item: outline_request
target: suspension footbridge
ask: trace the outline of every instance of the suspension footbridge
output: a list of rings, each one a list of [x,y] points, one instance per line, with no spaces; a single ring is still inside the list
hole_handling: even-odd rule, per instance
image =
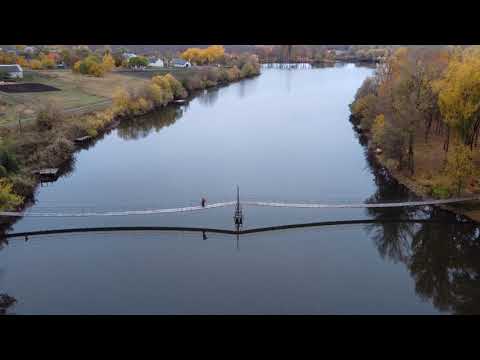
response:
[[[309,203],[305,202],[301,203],[291,202],[269,201],[241,201],[242,207],[262,207],[285,208],[322,209],[342,209],[365,208],[388,208],[411,207],[434,206],[468,202],[480,200],[480,196],[473,196],[471,197],[462,197],[446,199],[435,199],[419,201],[396,202],[382,203],[339,203],[335,204],[325,203]],[[238,198],[236,201],[232,201],[218,202],[203,206],[195,206],[138,210],[126,210],[99,212],[92,211],[88,212],[31,212],[27,211],[19,212],[0,212],[0,216],[5,217],[88,217],[111,216],[123,216],[148,215],[205,211],[218,208],[238,206],[240,202]]]

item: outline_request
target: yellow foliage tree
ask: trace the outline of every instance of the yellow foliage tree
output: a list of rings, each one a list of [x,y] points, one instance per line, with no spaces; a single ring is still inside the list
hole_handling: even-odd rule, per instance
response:
[[[103,67],[105,71],[106,72],[111,72],[115,65],[115,61],[111,54],[110,53],[106,53],[103,57],[102,62]]]
[[[77,63],[76,61],[73,67],[73,71],[77,73],[81,72],[80,71],[80,69],[81,61],[77,61]]]
[[[468,146],[463,145],[459,143],[449,154],[447,160],[447,164],[445,170],[446,175],[451,181],[456,190],[458,196],[464,188],[466,184],[468,179],[474,174],[474,167],[472,153]]]
[[[376,96],[372,94],[367,95],[362,97],[356,100],[353,104],[351,109],[352,115],[360,119],[363,130],[370,130],[371,127],[375,118],[375,108]]]
[[[375,119],[372,126],[372,134],[373,142],[378,145],[382,144],[385,131],[385,117],[382,113],[375,118]]]
[[[89,73],[94,76],[96,77],[100,77],[104,76],[105,70],[104,66],[100,63],[96,63],[92,62],[89,67]]]
[[[167,103],[173,100],[174,96],[172,89],[168,80],[165,76],[162,76],[158,75],[153,77],[151,81],[158,86],[161,90],[164,97],[164,103]]]
[[[186,91],[180,82],[173,76],[169,73],[165,75],[164,74],[164,78],[168,83],[174,98],[183,98],[187,96],[188,95]]]
[[[147,87],[147,95],[153,102],[155,106],[158,106],[165,105],[165,99],[162,90],[158,85],[154,83],[150,83]]]
[[[224,57],[225,53],[223,46],[219,45],[214,45],[205,49],[195,48],[190,48],[184,51],[181,55],[183,59],[199,65],[205,64],[209,64],[220,60]]]
[[[16,63],[23,67],[29,67],[29,63],[28,60],[24,59],[26,58],[22,56],[18,56],[16,59]]]
[[[195,64],[202,64],[202,49],[196,48],[190,48],[186,50],[181,54],[181,58]]]
[[[5,178],[0,178],[0,211],[10,210],[21,204],[23,202],[23,198],[13,192],[13,186],[11,182]]]
[[[34,70],[42,69],[42,65],[40,61],[36,59],[34,59],[29,62],[29,64],[30,68]]]
[[[443,77],[432,85],[438,93],[440,111],[446,124],[456,131],[462,141],[466,145],[472,145],[476,128],[478,132],[479,119],[478,114],[480,110],[480,57],[475,50],[467,53],[461,58],[455,58],[451,60]]]
[[[127,112],[129,107],[130,97],[128,93],[125,89],[121,88],[117,88],[114,92],[113,97],[113,105],[114,113],[116,114],[123,115]]]
[[[40,57],[41,68],[46,69],[51,69],[55,68],[55,62],[52,58],[42,54]]]
[[[234,81],[239,79],[240,77],[240,71],[237,66],[233,66],[233,67],[228,69],[228,80],[230,81]]]

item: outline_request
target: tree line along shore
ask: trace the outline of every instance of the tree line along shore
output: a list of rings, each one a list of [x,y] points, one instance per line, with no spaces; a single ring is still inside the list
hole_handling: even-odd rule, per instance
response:
[[[21,123],[17,126],[0,126],[0,211],[21,209],[27,200],[32,198],[40,179],[33,173],[39,169],[60,167],[71,159],[76,149],[75,139],[85,137],[94,138],[106,131],[113,124],[123,119],[130,119],[162,108],[181,99],[194,95],[196,91],[226,84],[260,74],[260,66],[257,57],[249,54],[231,58],[228,64],[219,65],[209,62],[204,65],[180,71],[165,71],[161,74],[152,73],[150,78],[131,76],[127,85],[118,86],[110,89],[111,104],[104,109],[81,115],[68,114],[56,101],[46,101],[39,107],[35,117],[32,121]],[[70,79],[96,79],[95,85],[104,82],[111,86],[111,78],[115,79],[116,74],[87,74],[78,74],[78,65],[72,72],[77,74]],[[62,82],[68,82],[70,77],[62,75]],[[88,88],[95,95],[96,86]]]
[[[445,198],[462,195],[468,196],[480,194],[479,172],[480,168],[479,136],[480,132],[480,46],[460,47],[452,46],[439,48],[422,47],[397,49],[375,69],[374,75],[366,79],[358,90],[351,106],[351,119],[355,127],[367,140],[370,151],[375,152],[377,158],[392,174],[395,178],[419,195],[437,198]],[[480,222],[480,206],[475,203],[465,205],[448,208]]]

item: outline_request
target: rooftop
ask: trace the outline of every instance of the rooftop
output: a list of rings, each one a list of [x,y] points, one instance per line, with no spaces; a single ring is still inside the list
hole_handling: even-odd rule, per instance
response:
[[[17,64],[11,64],[7,65],[0,65],[0,72],[10,72],[8,73],[15,72],[21,72],[22,70],[22,68]]]
[[[181,59],[177,59],[179,58],[173,60],[174,65],[175,64],[182,65],[186,65],[184,64],[188,63],[188,61]]]

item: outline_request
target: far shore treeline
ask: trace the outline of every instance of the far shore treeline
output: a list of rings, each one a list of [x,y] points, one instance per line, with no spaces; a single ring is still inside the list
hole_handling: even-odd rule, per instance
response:
[[[227,64],[233,58],[247,54],[257,55],[260,63],[291,62],[301,62],[316,63],[342,61],[377,62],[391,54],[399,46],[395,45],[237,45],[239,46],[229,45],[225,47],[217,45],[209,46],[153,45],[97,45],[93,46],[81,45],[68,46],[64,45],[37,45],[33,46],[17,45],[4,48],[0,44],[0,64],[12,64],[16,63],[27,69],[39,70],[44,69],[54,69],[59,66],[74,69],[78,72],[101,76],[115,67],[129,68],[148,65],[150,59],[161,58],[167,66],[175,58],[181,57],[197,65],[203,65],[209,63]],[[126,55],[137,54],[134,58]]]
[[[44,103],[34,120],[19,126],[0,126],[0,211],[20,209],[27,199],[32,197],[39,180],[31,172],[44,168],[56,168],[70,160],[76,148],[74,139],[86,136],[95,137],[106,130],[114,121],[126,118],[132,118],[166,106],[174,101],[194,95],[196,91],[232,82],[260,74],[260,66],[257,55],[247,53],[232,55],[225,53],[221,46],[215,46],[211,52],[207,52],[205,58],[191,58],[194,63],[198,60],[200,66],[170,72],[166,68],[163,74],[151,73],[149,80],[132,75],[129,79],[135,86],[112,87],[111,106],[104,110],[91,112],[84,115],[68,115],[57,103],[50,101]],[[76,59],[70,59],[71,70],[76,75],[72,78],[82,77],[95,79],[97,86],[99,81],[108,81],[109,73],[115,71],[117,63],[111,52],[107,49],[101,56],[83,48],[83,57]],[[45,60],[49,55],[39,55]],[[0,60],[6,58],[0,52]],[[185,53],[178,56],[186,57]]]

